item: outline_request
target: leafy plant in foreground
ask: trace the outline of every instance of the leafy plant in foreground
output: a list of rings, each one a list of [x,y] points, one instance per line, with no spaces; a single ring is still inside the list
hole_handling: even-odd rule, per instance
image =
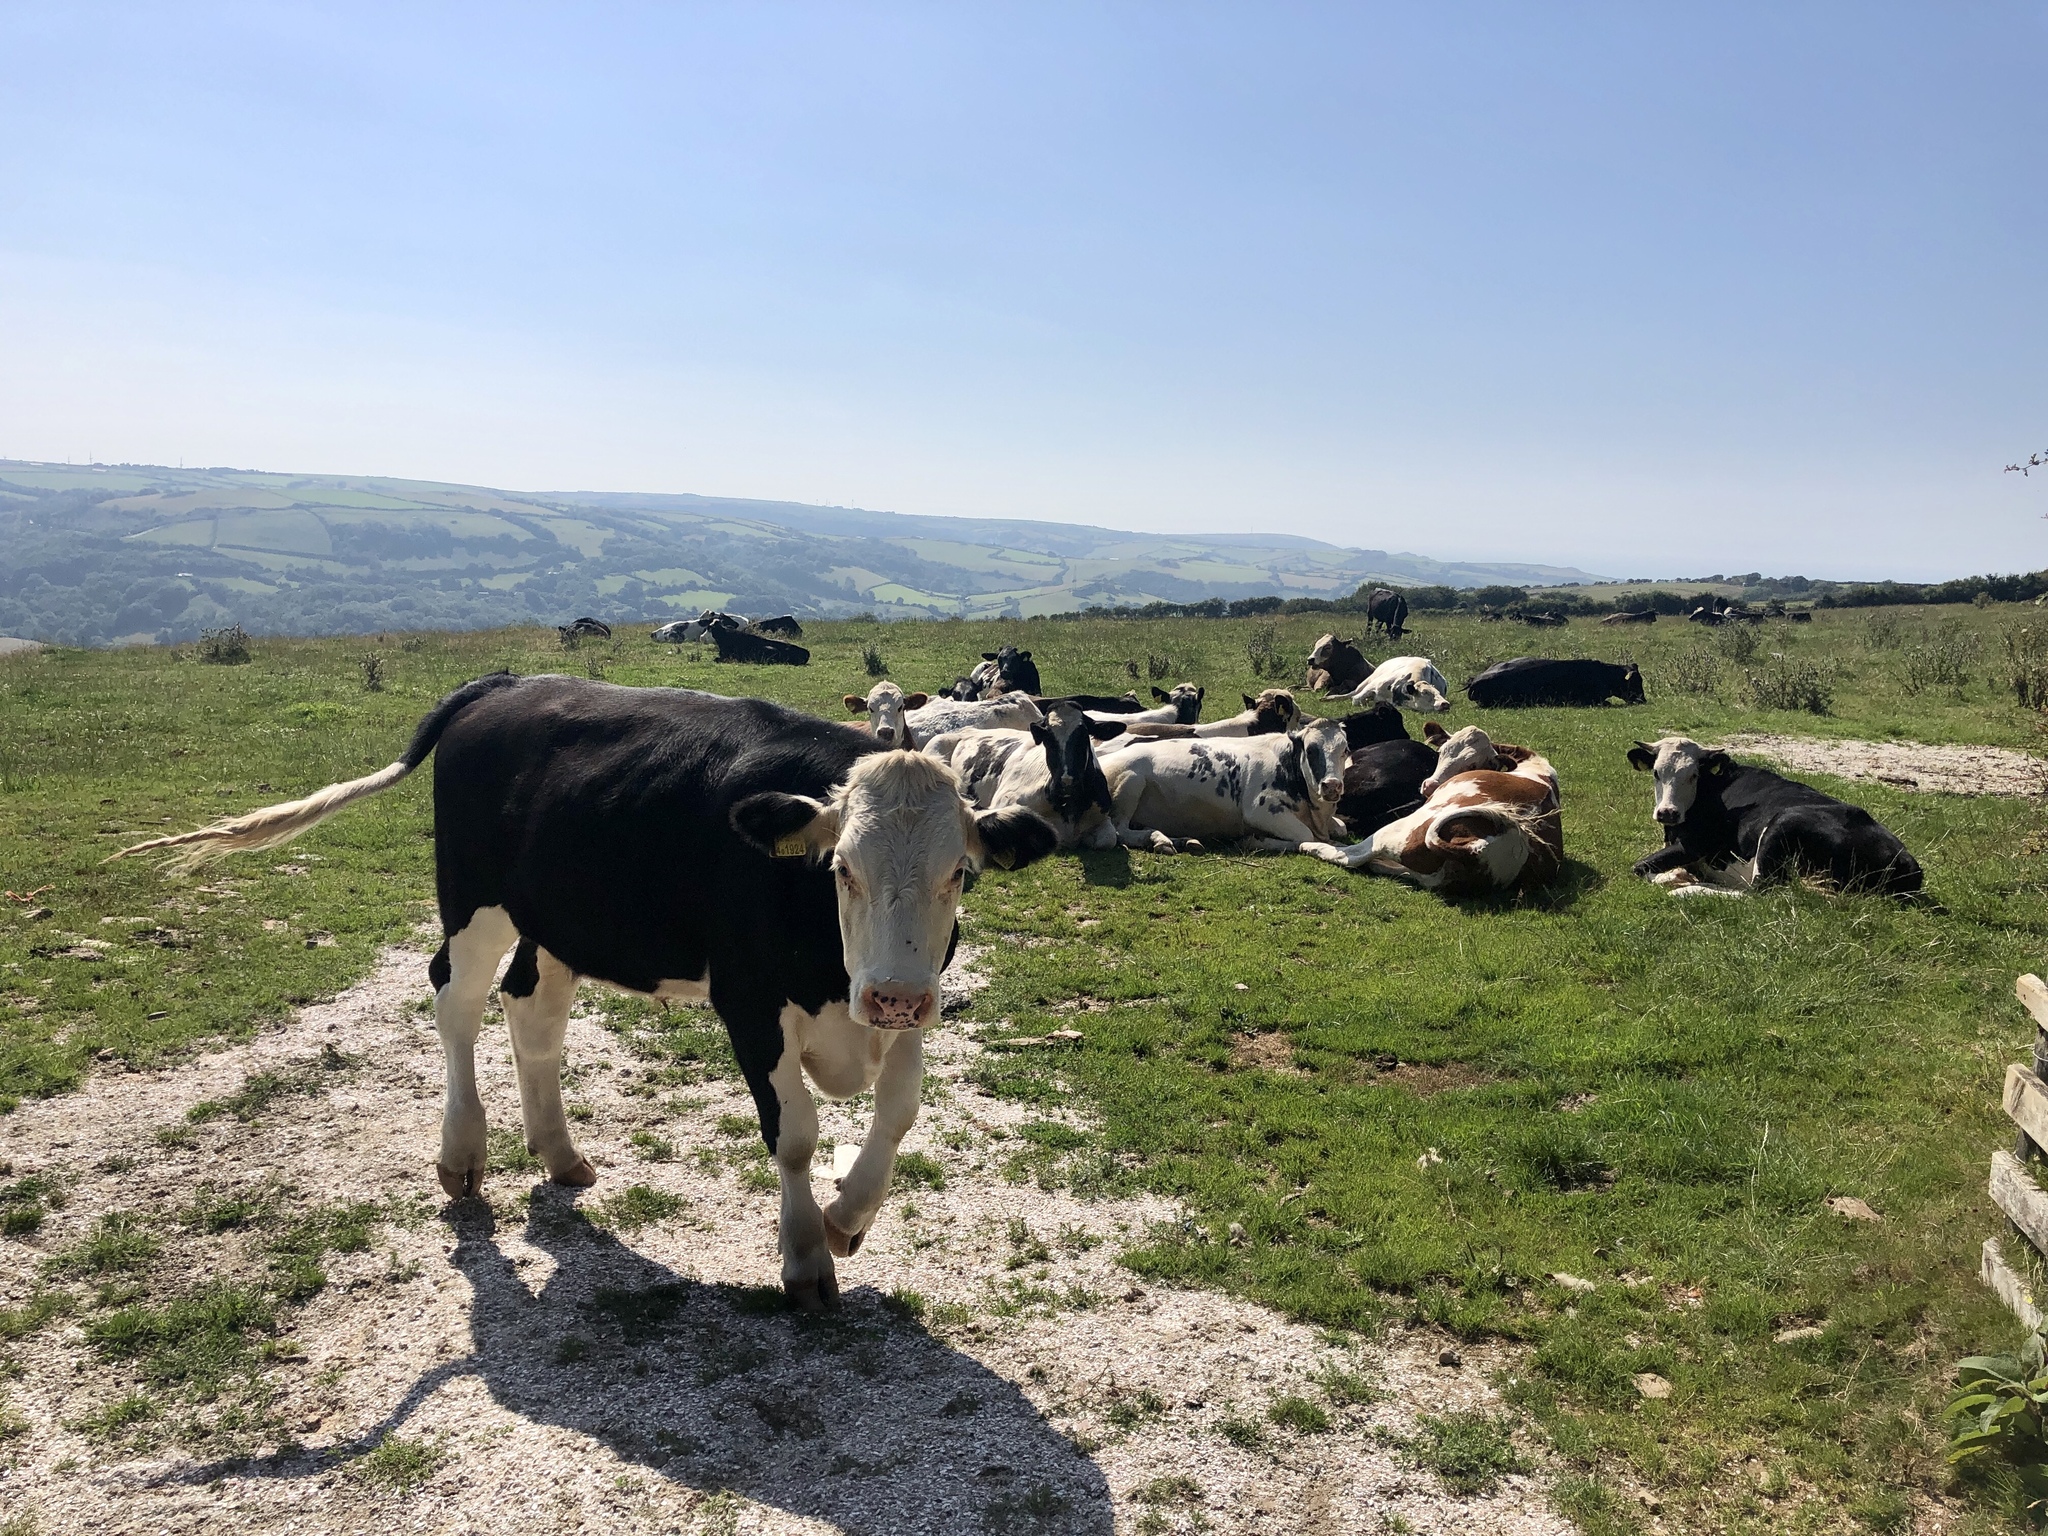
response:
[[[1953,1422],[1948,1455],[1949,1463],[1987,1469],[1995,1466],[2024,1492],[2029,1509],[2039,1510],[2048,1501],[2048,1373],[2042,1330],[2035,1328],[2016,1355],[1968,1356],[1957,1365],[1957,1392],[1943,1412]]]

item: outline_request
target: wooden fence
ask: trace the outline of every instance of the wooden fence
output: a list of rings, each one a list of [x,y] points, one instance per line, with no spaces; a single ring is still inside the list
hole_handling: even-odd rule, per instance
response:
[[[1993,1201],[2039,1254],[2048,1255],[2048,1194],[2036,1180],[2031,1165],[2048,1159],[2048,983],[2029,973],[2017,978],[2015,992],[2036,1023],[2031,1064],[2011,1064],[2004,1079],[2003,1108],[2017,1128],[2014,1151],[1997,1151],[1992,1155],[1989,1189]],[[2044,1318],[2028,1277],[2006,1262],[1999,1238],[1984,1241],[1979,1276],[2029,1328],[2038,1327]]]

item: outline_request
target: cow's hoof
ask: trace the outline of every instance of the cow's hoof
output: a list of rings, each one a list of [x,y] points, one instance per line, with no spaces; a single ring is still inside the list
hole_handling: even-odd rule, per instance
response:
[[[820,1276],[808,1281],[786,1282],[785,1287],[787,1301],[792,1308],[806,1313],[817,1314],[838,1310],[840,1306],[839,1291],[835,1273],[828,1267]]]
[[[1205,852],[1204,846],[1199,839],[1190,838],[1183,841],[1180,847],[1181,851],[1192,854],[1200,854]]]
[[[596,1184],[598,1176],[596,1170],[587,1158],[579,1158],[576,1164],[563,1172],[550,1176],[550,1181],[559,1185],[578,1187],[588,1187]]]
[[[828,1249],[836,1257],[850,1257],[857,1253],[865,1239],[865,1230],[846,1232],[835,1223],[829,1213],[825,1213],[823,1218]]]
[[[444,1191],[451,1199],[458,1200],[480,1196],[484,1170],[477,1168],[458,1172],[436,1162],[437,1178]]]

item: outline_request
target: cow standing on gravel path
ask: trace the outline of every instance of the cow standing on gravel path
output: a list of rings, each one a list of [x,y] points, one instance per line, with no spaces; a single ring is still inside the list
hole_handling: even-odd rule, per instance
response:
[[[725,1023],[781,1181],[782,1281],[792,1302],[809,1310],[837,1305],[835,1256],[854,1253],[874,1219],[920,1099],[923,1029],[939,1019],[938,979],[956,943],[958,904],[967,873],[987,863],[1019,867],[1053,850],[1054,830],[1027,810],[973,811],[949,768],[917,753],[885,750],[871,736],[761,700],[497,673],[459,687],[424,717],[403,757],[378,772],[293,801],[123,850],[182,849],[184,863],[285,844],[352,802],[393,786],[435,753],[436,879],[445,941],[429,968],[448,1073],[438,1177],[451,1198],[478,1194],[486,1166],[486,1128],[473,1057],[496,967],[512,953],[500,990],[512,1038],[527,1142],[555,1183],[590,1185],[598,1175],[574,1143],[561,1101],[562,1038],[579,979],[591,978],[649,997],[708,998]],[[875,1091],[873,1127],[837,1198],[821,1212],[809,1181],[819,1127],[806,1077],[833,1100]]]

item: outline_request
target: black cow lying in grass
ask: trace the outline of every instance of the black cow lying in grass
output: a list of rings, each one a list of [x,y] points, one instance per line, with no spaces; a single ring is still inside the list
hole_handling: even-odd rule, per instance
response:
[[[1634,663],[1621,665],[1594,660],[1521,657],[1495,663],[1474,676],[1465,688],[1473,704],[1483,707],[1554,705],[1599,706],[1612,696],[1634,705],[1646,702],[1641,673]]]
[[[710,633],[717,650],[716,661],[779,665],[807,665],[811,653],[804,647],[751,632],[721,626],[712,628]]]
[[[1636,863],[1634,872],[1680,894],[1737,894],[1774,880],[1809,878],[1839,889],[1905,895],[1922,889],[1923,870],[1898,838],[1864,810],[1763,768],[1737,763],[1724,751],[1709,749],[1686,737],[1666,737],[1653,744],[1637,742],[1627,754],[1632,767],[1655,774],[1654,817],[1665,828],[1666,847]]]
[[[837,1304],[834,1256],[854,1253],[877,1213],[920,1098],[923,1029],[939,1020],[939,977],[957,940],[957,908],[967,874],[988,863],[1017,868],[1053,851],[1054,829],[1024,809],[978,811],[964,802],[954,772],[925,755],[886,749],[871,736],[762,700],[499,673],[461,686],[424,717],[403,757],[372,775],[124,852],[180,848],[186,863],[285,844],[350,803],[396,785],[433,753],[437,893],[445,940],[429,969],[448,1074],[438,1178],[452,1198],[477,1194],[487,1165],[485,1113],[476,1088],[474,1052],[498,964],[513,955],[500,987],[517,1069],[526,1142],[555,1183],[588,1186],[598,1175],[574,1142],[560,1095],[564,1030],[580,978],[655,997],[708,998],[725,1024],[781,1180],[782,1281],[791,1301],[811,1309]],[[806,1076],[830,1099],[874,1091],[872,1128],[836,1199],[821,1212],[810,1185],[819,1124]]]

